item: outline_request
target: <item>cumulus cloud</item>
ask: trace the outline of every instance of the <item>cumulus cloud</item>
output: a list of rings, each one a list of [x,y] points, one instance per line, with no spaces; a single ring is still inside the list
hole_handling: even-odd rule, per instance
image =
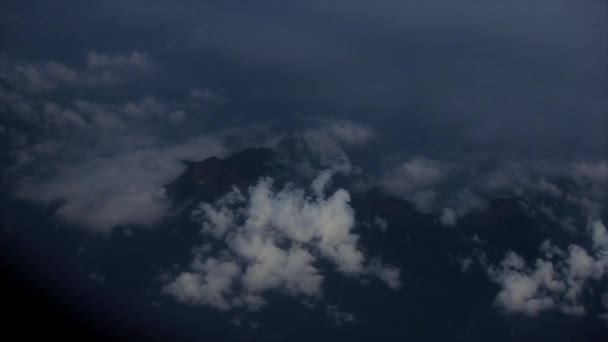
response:
[[[210,235],[218,239],[222,238],[232,226],[237,218],[233,207],[246,201],[246,199],[238,189],[235,186],[232,191],[220,198],[215,205],[207,203],[201,203],[198,208],[195,209],[192,214],[193,219],[202,223],[202,232],[205,234]]]
[[[204,304],[213,306],[223,310],[230,309],[230,304],[225,297],[233,292],[233,288],[236,277],[240,274],[240,267],[235,261],[224,261],[213,258],[209,258],[204,261],[198,259],[193,262],[192,268],[194,272],[183,272],[175,279],[165,287],[165,291],[175,297],[180,302],[192,304]]]
[[[301,243],[310,243],[315,239],[319,251],[335,263],[339,270],[346,273],[358,273],[362,271],[363,254],[356,246],[357,236],[350,232],[354,225],[354,212],[348,204],[350,196],[345,190],[340,189],[326,199],[317,198],[313,201],[309,201],[302,190],[294,189],[295,190],[286,189],[274,194],[271,188],[272,184],[270,180],[266,179],[253,188],[250,194],[250,205],[248,209],[246,222],[249,229],[258,230],[263,230],[269,227],[280,229],[288,238]]]
[[[577,315],[584,315],[586,311],[581,299],[586,283],[592,280],[602,280],[608,272],[608,234],[602,221],[597,220],[590,223],[587,228],[587,236],[591,243],[591,248],[587,249],[575,244],[571,245],[564,251],[547,240],[540,247],[543,256],[537,259],[533,265],[529,265],[523,258],[514,252],[508,252],[499,267],[490,266],[486,269],[491,279],[500,285],[500,290],[496,298],[496,304],[507,312],[520,313],[533,316],[544,310],[557,309],[566,314]]]
[[[341,188],[326,196],[324,187],[315,187],[309,192],[291,185],[279,190],[274,190],[272,178],[264,178],[250,188],[246,197],[235,188],[214,204],[202,203],[193,215],[201,224],[201,231],[204,235],[225,243],[226,249],[221,253],[241,266],[241,271],[236,277],[238,292],[231,294],[226,293],[221,307],[211,302],[198,302],[223,308],[223,303],[229,303],[233,306],[243,306],[254,311],[266,303],[264,295],[267,291],[274,290],[288,295],[315,299],[322,295],[323,270],[317,265],[320,258],[330,262],[338,272],[351,277],[368,276],[376,277],[395,290],[400,287],[399,270],[384,264],[377,258],[367,263],[365,255],[358,245],[358,237],[352,230],[355,224],[354,211],[349,205],[350,194]],[[183,272],[166,286],[165,290],[179,298],[185,297],[175,292],[185,274],[190,282],[191,272]],[[191,267],[198,278],[209,276],[207,272],[200,272]],[[323,172],[311,183],[327,182],[318,180],[328,174]],[[187,286],[185,290],[197,288],[204,292],[202,287]]]

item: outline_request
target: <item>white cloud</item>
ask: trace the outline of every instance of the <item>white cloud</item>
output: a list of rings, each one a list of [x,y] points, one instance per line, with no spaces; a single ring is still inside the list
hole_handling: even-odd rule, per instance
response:
[[[375,276],[395,290],[400,287],[399,270],[383,264],[377,258],[368,263],[358,244],[359,237],[352,232],[355,223],[353,209],[349,206],[350,194],[341,188],[326,197],[324,186],[314,187],[310,193],[292,186],[276,191],[270,178],[263,178],[254,186],[249,189],[246,200],[237,188],[213,204],[202,203],[194,214],[194,218],[200,222],[203,235],[222,241],[226,248],[221,254],[243,266],[236,279],[238,291],[230,295],[226,293],[221,304],[229,303],[233,306],[243,306],[251,310],[256,310],[266,303],[264,293],[273,290],[287,295],[313,299],[322,296],[323,271],[317,266],[320,257],[332,263],[337,271],[348,276]],[[312,184],[327,183],[326,172],[321,172]],[[173,283],[182,276],[192,272],[185,272],[175,278]],[[209,302],[201,304],[216,305]]]
[[[163,186],[179,175],[183,167],[181,163],[182,159],[200,159],[213,155],[221,155],[225,153],[225,149],[217,139],[207,136],[201,136],[176,145],[160,147],[137,147],[116,152],[108,156],[91,154],[76,162],[72,161],[55,165],[56,172],[50,177],[39,176],[22,180],[15,196],[30,200],[44,202],[63,200],[63,204],[58,211],[59,217],[72,224],[81,225],[99,232],[109,232],[118,225],[129,224],[152,225],[167,213],[169,204],[165,195]]]
[[[273,194],[271,179],[264,179],[251,189],[249,205],[247,209],[245,229],[253,231],[263,231],[267,229],[278,229],[289,238],[294,241],[302,243],[310,243],[317,239],[316,245],[321,253],[330,259],[342,271],[346,273],[357,273],[362,271],[363,255],[356,246],[357,236],[350,232],[354,225],[354,212],[348,204],[350,196],[345,190],[340,189],[326,199],[320,198],[308,199],[303,191],[298,189],[285,189]]]
[[[220,199],[216,207],[207,203],[201,203],[199,207],[193,211],[193,218],[198,221],[202,221],[202,232],[206,234],[211,235],[217,239],[222,238],[234,224],[235,220],[237,219],[236,214],[231,206],[244,202],[245,198],[235,186],[232,191]]]
[[[496,298],[496,303],[507,312],[517,312],[529,315],[535,315],[544,310],[555,308],[566,314],[577,315],[583,315],[586,311],[581,301],[581,297],[587,282],[593,279],[598,280],[603,279],[608,272],[608,236],[604,224],[600,221],[594,221],[589,224],[587,231],[588,235],[594,247],[589,251],[577,245],[571,245],[564,251],[546,241],[539,247],[544,256],[536,260],[533,266],[528,265],[520,256],[511,251],[507,254],[499,267],[490,266],[487,270],[491,279],[499,284],[501,288]]]
[[[195,272],[184,272],[171,282],[165,286],[164,291],[176,297],[178,301],[191,304],[204,304],[213,306],[223,310],[230,309],[230,304],[224,297],[232,293],[235,280],[240,275],[240,269],[238,264],[232,261],[224,261],[213,258],[209,258],[204,261],[200,260],[196,260],[192,267]]]
[[[551,296],[542,294],[546,288],[551,288],[560,291],[564,291],[564,285],[555,280],[555,274],[552,263],[538,260],[535,269],[531,270],[524,270],[525,264],[523,259],[513,252],[509,252],[503,261],[500,270],[491,272],[493,279],[501,285],[501,289],[496,298],[496,303],[509,312],[521,312],[531,315],[535,315],[540,311],[553,307],[556,304]]]
[[[320,294],[323,277],[313,265],[316,259],[309,251],[295,244],[288,249],[284,249],[279,246],[277,241],[270,237],[264,237],[258,234],[253,234],[249,236],[235,235],[229,242],[231,248],[238,256],[243,258],[247,265],[241,280],[246,291],[256,296],[268,290],[278,289],[290,295],[297,296],[301,295],[314,297]]]
[[[45,101],[26,101],[17,96],[11,104],[20,110],[13,114],[23,124],[40,134],[11,147],[11,155],[14,161],[7,170],[11,177],[17,179],[15,195],[21,198],[39,202],[64,201],[57,213],[59,217],[70,224],[81,225],[99,232],[109,232],[116,226],[125,224],[152,225],[167,213],[168,205],[163,186],[178,176],[183,168],[182,159],[199,160],[214,155],[223,155],[227,152],[220,139],[222,134],[192,136],[179,142],[160,142],[159,131],[167,131],[166,121],[175,125],[185,118],[184,103],[165,103],[152,96],[144,96],[138,99],[116,104],[74,99],[66,105]],[[96,54],[97,61],[92,63],[96,68],[114,64],[127,66],[139,61],[138,57],[105,59]]]

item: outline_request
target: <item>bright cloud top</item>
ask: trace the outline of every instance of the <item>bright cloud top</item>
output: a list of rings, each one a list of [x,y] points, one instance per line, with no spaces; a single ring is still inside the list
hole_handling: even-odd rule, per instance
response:
[[[318,260],[324,259],[330,262],[338,272],[351,277],[368,276],[376,277],[394,289],[400,288],[399,269],[382,264],[378,258],[368,262],[358,243],[359,236],[352,231],[355,224],[354,211],[349,205],[350,194],[341,188],[325,197],[325,185],[330,180],[319,181],[328,173],[322,173],[313,182],[313,188],[310,195],[304,189],[289,187],[276,191],[271,178],[263,178],[249,190],[247,199],[239,190],[235,189],[213,204],[203,203],[194,213],[194,218],[200,221],[203,234],[225,244],[226,248],[218,252],[218,256],[211,256],[214,248],[210,243],[198,249],[189,271],[180,273],[164,289],[179,301],[197,305],[210,305],[223,310],[243,306],[253,311],[267,302],[263,294],[273,289],[287,295],[319,298],[322,294],[323,271],[318,266]]]
[[[533,265],[527,265],[526,261],[514,252],[510,251],[498,267],[490,266],[487,271],[492,280],[499,284],[501,288],[496,298],[496,304],[507,312],[520,313],[533,316],[544,310],[557,309],[566,314],[583,315],[586,311],[581,301],[585,286],[591,280],[599,281],[608,274],[608,234],[602,220],[592,221],[587,230],[591,245],[590,251],[576,244],[569,245],[567,252],[555,246],[548,240],[541,245],[542,258],[538,258]]]

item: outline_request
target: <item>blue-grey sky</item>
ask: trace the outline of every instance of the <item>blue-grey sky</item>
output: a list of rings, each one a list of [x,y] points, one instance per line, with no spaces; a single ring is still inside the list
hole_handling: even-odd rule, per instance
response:
[[[258,122],[305,116],[328,116],[361,121],[381,128],[389,144],[399,144],[399,150],[423,147],[431,153],[459,152],[508,153],[544,157],[602,157],[605,150],[607,71],[608,52],[605,42],[607,31],[605,3],[598,1],[505,1],[429,2],[286,2],[235,3],[183,1],[112,1],[96,2],[56,1],[51,4],[42,2],[5,4],[2,18],[3,56],[9,63],[54,61],[76,67],[81,66],[88,51],[112,54],[143,52],[156,64],[153,74],[119,88],[79,90],[81,94],[115,101],[152,93],[172,101],[195,87],[207,87],[231,100],[220,121]],[[200,126],[210,125],[206,119]]]

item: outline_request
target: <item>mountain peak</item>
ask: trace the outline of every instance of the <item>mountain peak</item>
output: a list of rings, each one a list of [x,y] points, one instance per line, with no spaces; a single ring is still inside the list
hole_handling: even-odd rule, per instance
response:
[[[183,173],[177,178],[165,186],[166,192],[174,204],[183,203],[188,204],[202,202],[212,202],[225,193],[231,190],[234,185],[242,191],[255,184],[260,177],[273,177],[280,183],[285,180],[293,179],[294,171],[279,162],[278,154],[274,150],[263,147],[256,147],[239,151],[224,159],[213,156],[201,161],[188,163]]]

